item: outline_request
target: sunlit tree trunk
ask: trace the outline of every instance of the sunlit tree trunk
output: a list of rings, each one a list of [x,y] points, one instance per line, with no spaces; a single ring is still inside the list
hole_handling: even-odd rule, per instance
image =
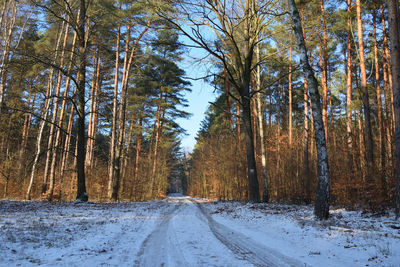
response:
[[[93,68],[91,98],[90,115],[88,131],[88,137],[85,162],[86,160],[86,166],[91,169],[92,169],[94,148],[96,135],[98,111],[97,110],[99,103],[99,96],[98,98],[100,87],[99,81],[100,77],[101,59],[99,48],[96,56],[94,56],[94,63]],[[97,60],[97,65],[96,63]]]
[[[62,185],[66,167],[68,163],[69,155],[73,154],[75,159],[75,154],[70,151],[71,140],[72,134],[72,130],[74,119],[75,106],[72,104],[70,110],[68,121],[67,130],[67,132],[64,145],[62,158],[61,162],[60,173],[60,182]],[[75,89],[72,95],[76,95],[77,90],[76,86]]]
[[[30,201],[30,196],[32,188],[36,170],[37,165],[41,152],[41,144],[45,125],[48,119],[52,96],[53,94],[53,80],[54,68],[50,67],[49,75],[44,103],[44,108],[42,112],[42,119],[39,125],[39,131],[37,137],[36,152],[32,167],[29,184],[25,198]],[[58,57],[58,53],[61,40],[61,33],[63,30],[63,26],[59,28],[56,40],[55,52],[53,62],[54,65]],[[46,160],[45,172],[43,181],[42,186],[42,193],[46,191],[47,177],[46,171],[48,168],[48,164]]]
[[[0,114],[1,114],[4,101],[4,97],[6,88],[7,72],[7,66],[9,62],[11,47],[12,37],[16,20],[16,7],[17,1],[12,0],[10,1],[4,1],[4,4],[2,12],[3,13],[1,17],[2,19],[2,24],[0,24],[2,28],[2,32],[3,34],[2,38],[5,45],[4,46],[0,63]],[[4,15],[9,9],[12,15],[4,20]]]
[[[369,95],[367,87],[367,79],[365,61],[364,51],[363,32],[361,12],[361,0],[356,0],[357,20],[358,38],[358,42],[360,62],[361,81],[362,95],[362,99],[364,111],[365,121],[365,138],[366,156],[367,164],[368,179],[369,181],[372,175],[370,172],[373,170],[374,163],[373,146],[372,130],[371,125],[370,110],[369,99]],[[367,183],[373,183],[372,180]]]
[[[110,142],[109,170],[108,196],[111,200],[112,196],[112,190],[113,182],[115,179],[115,174],[114,170],[115,166],[115,149],[117,141],[117,127],[118,105],[118,97],[119,75],[119,68],[120,36],[120,26],[118,26],[116,45],[115,67],[114,84],[113,106],[112,117],[112,124]],[[128,46],[129,40],[129,34],[126,41]],[[127,57],[127,54],[124,55]],[[128,31],[129,33],[129,28]]]
[[[142,117],[140,117],[139,122],[139,131],[137,135],[136,136],[136,148],[135,163],[135,167],[134,178],[131,186],[130,193],[130,198],[132,201],[132,196],[135,190],[134,189],[135,184],[138,180],[139,171],[140,161],[140,156],[142,145],[142,127],[143,121]]]
[[[394,144],[392,135],[393,131],[393,120],[394,116],[393,107],[392,102],[393,104],[392,92],[391,88],[392,88],[391,68],[389,60],[390,59],[386,29],[385,13],[382,3],[380,6],[382,21],[382,26],[383,48],[383,68],[384,90],[385,103],[386,123],[386,132],[387,144],[389,153],[389,157],[390,157],[392,161],[394,160],[393,149]]]
[[[47,151],[46,166],[49,165],[48,170],[49,168],[49,190],[47,198],[48,200],[52,199],[55,183],[55,167],[52,163],[56,161],[55,159],[57,155],[57,149],[55,140],[53,143],[54,135],[56,134],[55,127],[57,123],[58,107],[60,100],[60,93],[62,78],[62,72],[58,71],[55,94],[55,98],[51,123],[50,129],[49,144],[52,147]],[[63,43],[63,48],[60,57],[60,67],[63,68],[64,64],[64,60],[68,37],[69,29],[69,22],[67,22],[65,26],[64,38]],[[42,193],[46,193],[42,189]],[[54,147],[53,145],[54,142]]]
[[[129,52],[129,40],[127,37],[127,42],[125,52],[125,58],[124,62],[123,75],[121,85],[121,100],[119,112],[118,125],[118,136],[116,145],[115,150],[115,155],[112,170],[115,172],[112,179],[110,179],[109,186],[109,196],[110,200],[114,201],[118,200],[118,194],[120,185],[121,173],[121,158],[123,153],[125,136],[126,120],[126,115],[127,95],[129,75],[130,71],[137,48],[138,48],[139,42],[150,27],[151,21],[148,21],[146,26],[144,30],[140,33],[132,47]],[[128,25],[128,37],[130,34],[130,30]]]
[[[379,63],[378,52],[378,48],[376,34],[376,11],[377,10],[373,9],[373,28],[374,50],[375,76],[376,84],[377,109],[378,119],[377,123],[378,125],[378,133],[380,153],[380,169],[382,185],[382,189],[385,195],[387,190],[386,185],[386,159],[385,142],[384,138],[385,134],[383,117],[382,112],[381,88],[380,86]]]
[[[312,68],[309,63],[308,59],[307,50],[305,45],[300,17],[296,6],[294,0],[288,0],[291,18],[295,35],[297,40],[297,44],[300,51],[300,63],[308,83],[310,96],[312,101],[314,118],[315,136],[317,146],[318,164],[318,180],[317,195],[314,212],[315,216],[319,219],[325,219],[329,217],[330,194],[329,177],[329,169],[325,135],[322,113],[321,101],[318,89],[318,83],[316,79]]]
[[[353,154],[352,125],[352,111],[351,107],[352,97],[352,70],[351,66],[352,62],[352,58],[351,53],[352,49],[351,44],[352,40],[351,39],[351,6],[352,0],[347,0],[347,49],[346,72],[346,89],[347,87],[346,94],[346,141],[348,152],[348,161],[349,171],[351,172],[353,168]]]
[[[276,118],[277,122],[276,139],[276,154],[277,158],[276,163],[276,173],[277,183],[279,188],[278,193],[280,193],[281,194],[277,197],[282,197],[283,189],[283,185],[281,171],[281,157],[280,152],[281,148],[280,144],[281,138],[281,81],[279,78],[278,82],[277,95],[277,113]]]
[[[58,123],[58,127],[56,131],[56,135],[55,146],[57,147],[62,146],[61,135],[61,129],[63,125],[68,99],[68,95],[70,86],[72,72],[73,62],[75,52],[77,37],[76,31],[73,38],[71,50],[69,58],[69,62],[67,70],[67,77],[66,77],[62,103]],[[66,138],[65,143],[61,150],[60,179],[60,190],[59,195],[61,199],[63,179],[65,164],[66,159],[69,154],[68,150],[70,137],[72,128],[72,120],[71,123],[68,123],[67,130],[67,134]],[[56,163],[57,159],[53,157],[51,168],[55,171]],[[69,119],[73,119],[73,105],[71,105],[71,113],[70,113],[72,117]]]
[[[161,88],[159,99],[160,102],[157,109],[155,123],[155,133],[154,131],[155,137],[154,136],[155,140],[153,155],[152,170],[151,172],[149,192],[149,197],[152,197],[154,186],[154,185],[156,178],[155,176],[157,163],[158,151],[160,135],[161,125],[161,118],[162,106],[163,90],[162,85]]]
[[[327,66],[328,62],[327,45],[327,34],[325,14],[324,0],[320,1],[321,14],[323,33],[323,42],[320,46],[319,56],[320,56],[321,77],[322,89],[322,113],[324,125],[325,133],[325,137],[327,141],[328,139],[328,130],[327,107],[327,99],[328,85]]]
[[[256,88],[257,92],[256,96],[257,106],[257,116],[259,128],[260,140],[261,153],[262,173],[263,189],[262,202],[269,202],[268,181],[268,176],[267,171],[266,160],[267,156],[266,155],[264,131],[264,122],[265,118],[261,99],[261,74],[260,65],[257,65],[256,72]],[[256,49],[257,62],[260,58],[260,50],[257,44]]]

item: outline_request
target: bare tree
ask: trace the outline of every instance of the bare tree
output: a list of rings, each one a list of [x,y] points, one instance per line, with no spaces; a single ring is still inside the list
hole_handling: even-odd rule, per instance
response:
[[[255,68],[263,59],[257,60],[255,56],[255,49],[258,43],[263,41],[260,37],[262,32],[268,32],[267,27],[271,21],[270,18],[274,17],[274,11],[278,8],[277,1],[262,1],[248,0],[242,1],[238,4],[232,0],[227,1],[219,0],[205,0],[191,4],[185,3],[178,3],[176,7],[180,12],[177,17],[171,19],[165,12],[160,15],[164,17],[194,43],[194,46],[202,48],[206,51],[215,59],[223,65],[230,83],[241,98],[238,99],[232,95],[240,104],[242,109],[241,118],[243,123],[247,158],[248,186],[249,186],[248,193],[249,201],[254,202],[260,202],[259,185],[257,177],[256,163],[254,153],[254,145],[252,124],[251,99],[257,91],[252,91],[250,87],[251,73]],[[214,38],[210,38],[210,34],[205,32],[210,30],[214,33]]]

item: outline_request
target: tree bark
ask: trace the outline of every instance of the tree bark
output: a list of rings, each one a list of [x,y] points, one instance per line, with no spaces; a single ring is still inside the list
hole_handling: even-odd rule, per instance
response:
[[[393,160],[393,153],[392,155],[393,148],[392,131],[393,133],[392,124],[392,104],[391,99],[392,99],[390,86],[392,86],[391,82],[389,83],[389,77],[388,73],[390,70],[389,58],[388,43],[386,31],[386,24],[384,16],[384,9],[382,3],[380,6],[382,21],[383,53],[382,51],[383,57],[383,68],[384,90],[385,105],[386,123],[386,132],[387,144],[389,153],[389,157]]]
[[[327,103],[328,83],[327,66],[328,62],[327,43],[327,35],[326,24],[325,13],[324,0],[321,0],[320,3],[323,32],[323,42],[320,46],[320,54],[319,52],[320,58],[321,75],[322,89],[322,101],[323,101],[322,110],[323,122],[324,122],[325,136],[326,140],[328,140],[328,128],[327,107]]]
[[[293,122],[292,113],[293,113],[292,108],[292,83],[292,29],[290,32],[290,38],[289,57],[289,67],[288,84],[289,104],[289,127],[288,132],[289,130],[289,145],[291,148],[293,141],[293,136],[292,138],[293,130],[293,125],[292,127]]]
[[[73,65],[77,38],[77,34],[75,31],[73,39],[72,44],[67,71],[67,75],[64,89],[63,100],[59,117],[58,126],[56,136],[55,145],[56,147],[61,146],[62,142],[61,141],[61,128],[63,124],[68,98],[68,94],[70,86],[72,70]],[[61,152],[60,180],[60,185],[61,183],[59,195],[61,198],[63,179],[65,163],[69,154],[68,150],[69,146],[69,141],[71,137],[72,121],[68,121],[67,133],[65,143]],[[72,106],[70,114],[71,114],[70,120],[73,120],[73,110],[74,112],[73,105]],[[53,158],[52,167],[50,168],[55,168],[56,163],[56,159]],[[76,90],[74,93],[75,94]]]
[[[267,156],[266,155],[264,131],[264,118],[265,118],[262,105],[261,96],[261,73],[260,66],[258,63],[256,70],[256,88],[257,92],[256,96],[257,106],[257,116],[259,128],[260,139],[261,155],[262,171],[263,187],[262,202],[266,203],[269,202],[268,179],[268,175],[267,171],[266,160]],[[260,49],[258,44],[256,50],[257,61],[260,61]]]
[[[83,201],[88,201],[88,196],[86,191],[85,174],[85,156],[86,152],[85,139],[85,93],[86,71],[86,37],[85,39],[86,32],[85,28],[86,10],[86,0],[80,0],[80,13],[78,19],[77,31],[78,41],[78,49],[79,53],[78,60],[77,87],[78,107],[78,119],[77,148],[77,187],[76,200]]]
[[[311,191],[310,184],[311,176],[310,178],[309,156],[309,113],[308,92],[308,85],[307,80],[308,79],[304,78],[304,141],[303,148],[304,158],[303,162],[304,166],[304,175],[303,175],[305,182],[305,198],[307,204],[311,201]]]
[[[140,117],[139,122],[139,132],[136,137],[136,147],[135,166],[134,179],[133,179],[130,191],[130,200],[132,200],[132,196],[134,192],[134,185],[136,181],[137,183],[139,173],[140,159],[141,148],[142,142],[142,129],[143,119],[144,118]]]
[[[386,187],[386,159],[385,142],[384,138],[385,134],[384,127],[384,121],[382,113],[381,87],[380,86],[379,63],[378,52],[378,48],[376,34],[376,11],[377,10],[373,9],[373,28],[374,50],[375,76],[376,86],[377,107],[378,119],[377,124],[378,122],[378,133],[380,153],[380,170],[382,186],[383,193],[386,195],[387,188]]]
[[[364,110],[365,122],[365,140],[366,154],[368,177],[368,181],[372,178],[370,173],[373,169],[374,164],[373,145],[372,132],[370,114],[369,95],[367,87],[367,79],[365,61],[364,50],[363,33],[361,11],[361,0],[356,0],[357,14],[358,43],[359,48],[360,64],[361,79],[362,97],[363,106]]]
[[[124,67],[123,75],[121,85],[121,103],[119,111],[118,136],[116,145],[115,150],[114,161],[112,161],[112,170],[114,173],[112,177],[109,181],[109,196],[110,200],[114,201],[118,200],[118,195],[120,183],[121,169],[121,159],[123,152],[124,141],[126,124],[126,108],[127,100],[126,98],[128,86],[129,75],[135,53],[140,41],[149,28],[151,23],[149,20],[144,30],[140,34],[129,52],[129,42],[130,28],[128,25],[128,35],[125,54]]]
[[[57,133],[55,129],[58,111],[58,106],[60,99],[59,100],[62,78],[62,74],[59,70],[57,77],[56,89],[55,96],[55,100],[53,108],[52,121],[50,128],[49,146],[51,144],[52,148],[46,152],[51,154],[49,154],[46,160],[46,166],[49,162],[49,171],[50,169],[49,178],[49,190],[47,198],[48,200],[52,200],[55,183],[55,165],[57,154],[57,137],[54,141],[54,147],[53,142],[54,137]],[[60,67],[63,68],[64,66],[64,60],[68,37],[69,29],[69,17],[65,27],[65,30],[63,44],[63,48],[61,53],[60,62]],[[42,194],[46,192],[42,192]]]
[[[310,96],[312,101],[312,109],[314,117],[315,136],[317,148],[318,162],[318,179],[317,196],[314,209],[315,216],[319,219],[327,219],[329,216],[330,194],[329,177],[329,168],[324,127],[322,116],[321,99],[318,90],[318,83],[316,79],[312,68],[309,63],[308,59],[307,50],[305,46],[302,27],[300,17],[296,6],[294,0],[288,0],[291,18],[295,35],[297,40],[297,44],[300,51],[300,63],[308,83]]]
[[[94,59],[92,80],[91,99],[90,112],[90,116],[88,130],[88,138],[87,145],[86,154],[85,158],[86,166],[91,169],[92,168],[93,158],[94,147],[96,135],[97,123],[97,114],[98,100],[99,102],[98,96],[100,87],[99,82],[100,71],[101,63],[100,49],[99,47]]]
[[[4,98],[6,86],[7,72],[7,67],[9,60],[11,49],[11,44],[14,26],[16,19],[16,1],[10,0],[7,7],[7,1],[5,1],[4,6],[3,14],[8,11],[8,7],[11,11],[11,17],[7,18],[6,24],[4,25],[4,29],[2,29],[4,42],[5,46],[2,52],[2,55],[0,67],[0,115],[1,113],[4,102]],[[3,16],[1,16],[1,17],[3,21]]]
[[[351,6],[352,0],[347,0],[347,50],[346,73],[346,88],[347,86],[346,95],[346,142],[348,151],[347,156],[348,154],[348,163],[349,171],[352,172],[353,166],[353,154],[352,149],[353,151],[352,129],[351,131],[352,125],[352,111],[351,107],[352,97],[352,70],[351,66],[352,62],[351,50],[352,52],[351,41],[352,43],[351,36]]]
[[[114,87],[113,104],[113,110],[112,125],[110,143],[110,147],[109,170],[109,175],[108,192],[108,196],[111,200],[112,196],[112,190],[113,182],[115,178],[115,174],[114,170],[115,166],[115,149],[117,141],[117,133],[118,99],[118,95],[119,73],[119,68],[120,36],[120,26],[118,26],[117,37],[115,63]],[[126,40],[129,42],[129,39]]]
[[[39,127],[39,131],[37,136],[36,145],[36,151],[35,156],[33,162],[30,178],[30,180],[25,198],[26,200],[30,200],[32,196],[30,196],[34,180],[37,165],[41,152],[41,143],[45,124],[46,124],[49,109],[50,109],[51,98],[50,97],[52,93],[52,89],[51,80],[53,79],[49,79],[49,81],[44,102],[44,105],[42,113],[42,118],[43,118],[40,122]],[[53,73],[53,68],[51,68],[50,71],[50,77],[52,77]]]
[[[394,116],[395,120],[395,133],[394,137],[395,143],[396,167],[396,193],[395,208],[396,218],[399,218],[400,214],[400,31],[399,26],[400,18],[399,12],[398,1],[394,0],[387,0],[389,19],[389,32],[391,48],[391,53],[393,81]]]

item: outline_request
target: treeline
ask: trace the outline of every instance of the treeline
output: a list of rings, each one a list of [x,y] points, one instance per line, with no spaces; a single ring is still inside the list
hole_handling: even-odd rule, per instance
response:
[[[190,83],[184,79],[185,72],[176,65],[182,60],[183,47],[178,40],[178,33],[163,19],[156,14],[156,10],[174,12],[168,1],[69,1],[65,0],[39,1],[2,0],[1,4],[1,22],[0,139],[0,186],[3,198],[63,200],[102,200],[141,200],[165,197],[173,173],[181,168],[180,136],[184,132],[174,119],[190,116],[183,109],[186,105],[184,92],[189,90]]]
[[[243,99],[229,73],[234,71],[234,62],[223,60],[213,82],[220,94],[216,101],[210,105],[208,112],[197,138],[197,144],[192,156],[189,189],[190,194],[227,200],[247,200],[249,183],[245,173],[252,167],[246,164],[246,135],[251,132],[257,169],[258,194],[266,196],[265,200],[305,203],[315,202],[318,179],[318,163],[321,159],[315,139],[315,109],[310,97],[308,77],[303,75],[304,65],[298,61],[302,57],[298,39],[295,34],[293,14],[284,15],[289,9],[286,1],[244,1],[249,5],[239,8],[243,17],[242,26],[254,31],[257,41],[252,43],[254,51],[249,50],[253,57],[249,75],[249,90],[251,97],[251,130],[246,129]],[[374,210],[381,210],[387,207],[393,207],[396,202],[398,182],[396,178],[395,113],[393,59],[391,53],[395,48],[389,46],[387,5],[384,1],[330,1],[316,0],[312,1],[300,1],[296,4],[303,32],[301,33],[306,45],[308,60],[317,79],[321,105],[321,110],[327,153],[326,158],[329,163],[329,184],[327,201],[333,203],[352,206],[359,205]],[[233,20],[230,16],[230,8],[221,1],[216,1],[221,5],[220,9],[207,6],[220,19],[227,24]],[[237,26],[232,43],[241,44],[240,34],[246,31]],[[254,22],[246,24],[246,13]],[[230,30],[224,27],[226,39]],[[224,47],[226,53],[231,53],[228,47]],[[247,33],[251,41],[252,35]]]
[[[400,211],[400,155],[400,95],[399,13],[397,1],[363,1],[359,0],[267,1],[260,0],[228,1],[119,1],[107,0],[91,1],[79,0],[24,1],[2,0],[1,5],[0,141],[1,157],[1,183],[5,197],[87,200],[87,194],[95,200],[140,200],[161,197],[167,192],[170,184],[193,195],[223,199],[237,199],[255,202],[264,201],[315,202],[315,215],[321,219],[328,218],[330,202],[348,205],[361,205],[373,210],[396,206],[397,215]],[[184,158],[179,149],[179,141],[182,130],[175,122],[176,118],[187,117],[183,95],[189,85],[177,64],[184,51],[177,35],[184,35],[185,44],[203,49],[209,54],[204,59],[209,65],[208,78],[220,95],[210,107],[190,159]]]

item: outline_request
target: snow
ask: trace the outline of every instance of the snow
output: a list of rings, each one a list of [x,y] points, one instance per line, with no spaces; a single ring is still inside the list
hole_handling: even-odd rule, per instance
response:
[[[234,202],[218,202],[207,206],[208,212],[212,214],[214,219],[221,224],[229,225],[234,231],[239,232],[249,237],[253,240],[287,255],[303,263],[307,266],[400,266],[400,223],[394,219],[394,215],[375,217],[370,214],[363,214],[359,211],[347,211],[343,209],[334,209],[330,211],[331,219],[321,222],[316,221],[313,215],[311,206],[304,206],[277,204],[250,204]]]
[[[393,213],[386,216],[377,216],[359,211],[348,211],[344,209],[331,209],[331,219],[320,223],[313,218],[311,206],[286,205],[282,204],[250,204],[238,202],[215,202],[204,199],[197,199],[175,194],[162,201],[127,203],[61,203],[0,201],[0,266],[211,266],[400,266],[400,223],[394,219]]]

